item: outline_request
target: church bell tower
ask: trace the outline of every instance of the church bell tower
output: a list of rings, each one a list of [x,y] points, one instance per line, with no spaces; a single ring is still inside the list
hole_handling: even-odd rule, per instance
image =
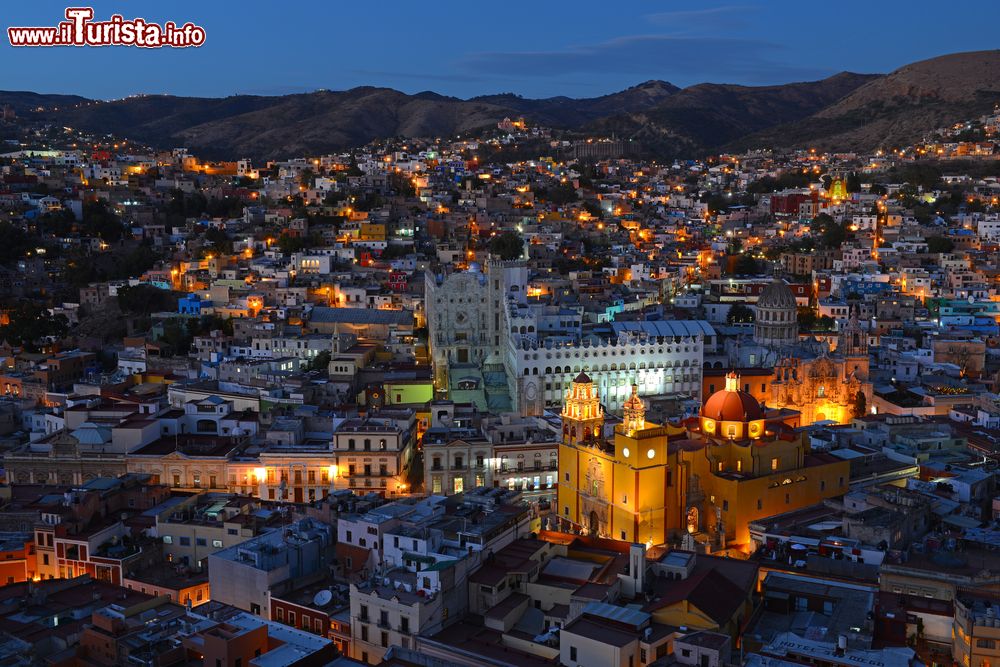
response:
[[[604,413],[595,387],[591,379],[582,371],[573,381],[570,388],[566,392],[563,410],[561,414],[562,422],[563,442],[567,444],[576,444],[600,438],[604,420]]]

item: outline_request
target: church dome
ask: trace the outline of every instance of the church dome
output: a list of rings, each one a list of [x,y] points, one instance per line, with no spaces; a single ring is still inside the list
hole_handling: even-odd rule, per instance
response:
[[[769,347],[781,347],[794,344],[798,339],[797,308],[795,296],[787,284],[776,278],[762,292],[756,304],[754,327],[754,340],[757,344]]]
[[[770,309],[789,309],[794,312],[797,308],[796,299],[792,291],[784,281],[780,280],[773,280],[762,292],[757,303],[757,308]]]
[[[750,394],[739,389],[739,376],[734,373],[729,373],[726,378],[726,388],[714,393],[706,402],[702,409],[701,415],[707,419],[719,421],[748,422],[763,419],[765,415],[763,410],[755,398]]]

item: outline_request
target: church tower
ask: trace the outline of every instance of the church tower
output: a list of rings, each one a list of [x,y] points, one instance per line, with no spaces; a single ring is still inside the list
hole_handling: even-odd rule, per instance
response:
[[[562,416],[563,442],[567,444],[577,444],[600,438],[604,420],[603,408],[600,403],[597,391],[591,379],[582,371],[573,381],[570,388],[566,392]]]
[[[852,309],[851,315],[839,333],[836,353],[845,360],[845,375],[853,374],[861,381],[868,379],[869,367],[868,342],[866,332],[862,329],[857,314],[857,310]]]
[[[632,395],[627,399],[623,407],[623,422],[622,427],[625,435],[632,436],[645,428],[645,406],[642,400],[638,395],[638,385],[632,384]]]

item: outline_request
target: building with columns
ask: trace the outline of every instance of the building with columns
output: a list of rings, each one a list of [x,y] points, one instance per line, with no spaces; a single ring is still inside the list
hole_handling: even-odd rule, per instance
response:
[[[510,411],[525,415],[538,415],[560,405],[563,392],[579,372],[586,372],[594,380],[608,409],[619,410],[630,395],[632,383],[639,386],[639,395],[689,398],[695,411],[701,399],[701,369],[705,352],[717,349],[717,333],[706,321],[623,321],[583,327],[582,309],[528,298],[528,268],[524,261],[490,261],[484,272],[473,262],[467,271],[443,275],[426,273],[425,294],[430,345],[437,393],[482,392],[481,406],[495,412]],[[471,395],[461,400],[474,400]]]
[[[571,388],[573,379],[582,372],[590,377],[608,410],[619,411],[632,394],[632,384],[637,385],[639,396],[685,396],[693,400],[695,409],[700,402],[702,377],[701,372],[705,350],[716,347],[716,331],[705,321],[638,321],[610,323],[605,335],[593,334],[573,343],[552,338],[540,339],[530,334],[511,334],[506,353],[505,362],[512,403],[523,414],[540,414],[546,409],[559,406],[566,390]]]

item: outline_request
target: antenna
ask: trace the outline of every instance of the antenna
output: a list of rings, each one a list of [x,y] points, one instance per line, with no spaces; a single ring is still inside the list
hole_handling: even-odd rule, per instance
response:
[[[316,593],[313,599],[313,604],[317,607],[322,607],[330,603],[332,599],[333,595],[330,590],[323,589]]]

